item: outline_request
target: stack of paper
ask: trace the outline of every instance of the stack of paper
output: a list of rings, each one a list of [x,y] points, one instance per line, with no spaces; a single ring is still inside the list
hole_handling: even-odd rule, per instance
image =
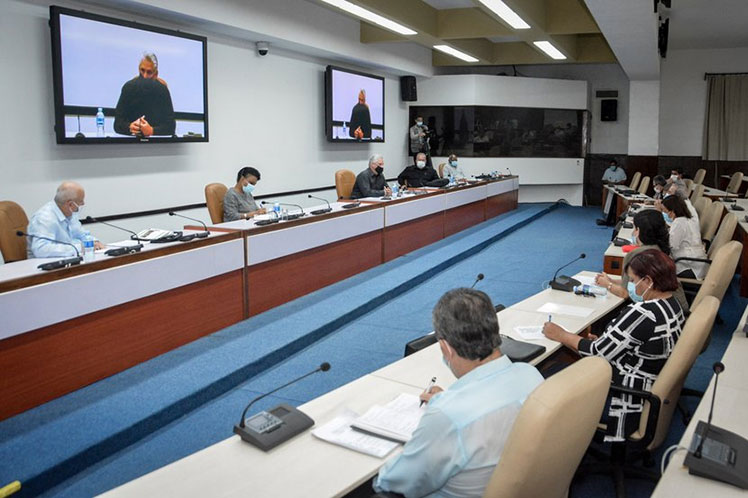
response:
[[[320,439],[366,454],[381,458],[385,456],[398,446],[398,443],[372,436],[353,430],[350,426],[353,421],[358,418],[358,414],[350,410],[345,410],[340,415],[325,425],[314,430],[312,434]]]
[[[404,443],[410,440],[424,412],[420,405],[419,396],[403,393],[384,406],[376,405],[372,407],[363,415],[352,422],[351,427],[358,431],[390,440]]]

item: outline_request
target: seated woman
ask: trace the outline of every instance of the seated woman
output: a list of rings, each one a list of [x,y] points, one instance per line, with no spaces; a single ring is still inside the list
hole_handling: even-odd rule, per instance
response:
[[[693,216],[684,200],[676,195],[665,198],[662,202],[662,212],[673,220],[669,230],[669,239],[671,250],[671,255],[674,260],[683,257],[706,259],[707,257],[701,238],[700,226],[697,218]],[[704,279],[707,269],[706,263],[685,260],[676,262],[676,269],[679,277]]]
[[[633,218],[634,226],[632,244],[640,246],[624,255],[623,262],[623,268],[627,266],[633,256],[648,249],[658,249],[667,255],[671,253],[668,228],[661,213],[653,209],[646,209],[635,214]],[[600,286],[607,288],[610,293],[625,299],[629,298],[628,288],[629,277],[624,271],[620,279],[601,273],[596,276],[595,283]],[[681,283],[679,281],[677,290],[673,294],[686,314],[689,310],[689,306]]]
[[[258,170],[252,167],[244,167],[237,173],[237,181],[236,185],[228,190],[224,198],[224,222],[240,220],[241,219],[249,219],[257,214],[264,214],[266,210],[258,207],[252,195],[256,184],[260,179],[260,174]]]
[[[613,368],[613,381],[615,385],[646,391],[650,390],[679,338],[684,320],[683,311],[672,293],[678,286],[673,260],[658,249],[648,249],[633,256],[625,268],[629,278],[628,291],[634,303],[627,305],[616,318],[610,322],[600,337],[585,338],[568,332],[556,324],[549,322],[544,325],[543,332],[549,339],[555,340],[576,351],[583,356],[598,355],[609,361]],[[612,395],[608,410],[603,419],[607,424],[606,441],[622,441],[638,428],[643,405],[642,400],[629,395]]]

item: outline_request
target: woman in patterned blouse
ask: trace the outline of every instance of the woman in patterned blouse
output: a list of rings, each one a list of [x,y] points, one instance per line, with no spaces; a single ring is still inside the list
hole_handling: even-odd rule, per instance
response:
[[[568,332],[554,323],[545,323],[543,331],[548,338],[559,342],[585,356],[595,355],[603,357],[610,362],[613,368],[613,384],[639,390],[649,391],[672,351],[681,331],[685,316],[673,293],[678,287],[674,261],[658,249],[649,249],[634,256],[623,270],[629,275],[628,294],[634,302],[624,308],[620,314],[610,323],[600,337],[584,338]],[[606,441],[621,441],[638,428],[643,405],[642,399],[626,395],[615,395],[610,398],[607,415],[602,416],[608,427]]]

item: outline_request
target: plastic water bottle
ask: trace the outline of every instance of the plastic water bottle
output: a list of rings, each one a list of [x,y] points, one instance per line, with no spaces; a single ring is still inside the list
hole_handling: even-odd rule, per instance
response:
[[[451,173],[450,172],[449,179],[449,185],[454,185],[455,183],[455,179],[453,174]]]
[[[280,219],[281,217],[281,209],[280,204],[276,202],[273,206],[273,210],[275,219]]]
[[[591,296],[595,297],[599,296],[602,297],[607,295],[607,289],[603,287],[593,285],[583,284],[585,285],[574,286],[572,291],[576,294],[586,296]]]
[[[398,183],[396,182],[391,186],[392,196],[393,197],[399,197],[399,190]]]
[[[345,122],[344,120],[342,124],[342,128],[343,136],[340,138],[349,138],[348,136],[348,132],[347,127]]]
[[[105,118],[102,107],[99,107],[96,115],[96,119],[97,137],[104,137],[105,135],[104,127],[105,123]]]
[[[95,242],[89,231],[85,231],[83,239],[83,261],[86,263],[93,262],[95,258]]]

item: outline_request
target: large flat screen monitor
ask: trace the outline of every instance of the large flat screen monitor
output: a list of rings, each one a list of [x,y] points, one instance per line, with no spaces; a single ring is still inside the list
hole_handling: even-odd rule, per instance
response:
[[[206,38],[184,33],[52,6],[50,10],[55,108],[55,127],[57,143],[120,143],[208,141],[207,82],[207,55]]]
[[[353,71],[329,65],[326,69],[325,85],[326,93],[326,135],[328,140],[334,142],[345,142],[368,141],[384,142],[384,77]]]

